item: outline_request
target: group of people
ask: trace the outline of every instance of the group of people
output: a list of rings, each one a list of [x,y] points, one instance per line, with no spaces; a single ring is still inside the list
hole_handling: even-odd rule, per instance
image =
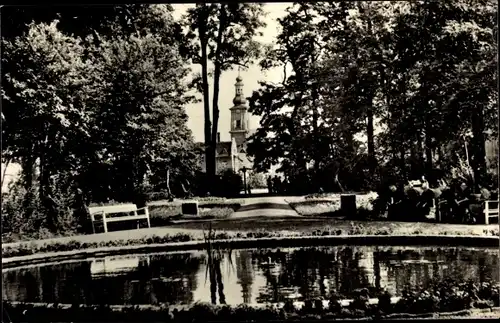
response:
[[[282,181],[280,177],[276,175],[274,177],[270,176],[267,177],[267,184],[268,192],[271,194],[282,194],[286,192],[286,188],[288,184],[288,182],[286,178]]]
[[[427,218],[435,218],[439,217],[442,222],[461,223],[476,223],[482,220],[482,216],[481,201],[490,199],[492,195],[488,189],[484,187],[479,188],[480,194],[473,194],[472,185],[464,182],[455,181],[450,186],[445,180],[439,180],[435,187],[431,188],[428,182],[423,176],[421,180],[413,181],[409,181],[404,185],[390,185],[378,192],[379,196],[376,207],[379,214],[387,214],[387,217],[391,219],[417,221]]]

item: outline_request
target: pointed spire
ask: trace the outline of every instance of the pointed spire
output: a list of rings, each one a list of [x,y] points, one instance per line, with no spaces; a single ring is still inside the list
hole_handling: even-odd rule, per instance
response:
[[[233,102],[235,105],[239,105],[247,103],[246,102],[246,100],[243,95],[243,85],[242,78],[240,75],[241,67],[239,67],[238,70],[238,77],[236,78],[235,89],[235,96],[233,100]]]
[[[241,66],[239,66],[238,69],[238,75],[236,79],[237,82],[241,82],[242,81],[241,74]]]

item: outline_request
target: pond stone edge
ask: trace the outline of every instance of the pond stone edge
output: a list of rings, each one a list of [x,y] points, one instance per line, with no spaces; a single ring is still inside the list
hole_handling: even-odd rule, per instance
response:
[[[340,236],[332,235],[330,236],[275,237],[214,240],[209,243],[214,248],[243,249],[258,248],[275,248],[327,246],[403,246],[468,247],[499,248],[500,238],[496,236],[477,236],[447,235],[415,236],[399,235],[395,236],[375,235],[352,235]],[[192,251],[206,249],[207,242],[199,240],[193,241],[157,244],[147,244],[112,247],[105,247],[76,250],[34,254],[16,257],[2,258],[2,270],[24,266],[72,260],[83,260],[89,258],[95,258],[118,255],[152,253],[179,251]]]

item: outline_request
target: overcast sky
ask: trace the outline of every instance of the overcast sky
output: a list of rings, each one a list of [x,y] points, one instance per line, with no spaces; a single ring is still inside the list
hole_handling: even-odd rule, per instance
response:
[[[237,67],[235,70],[224,72],[221,77],[220,84],[220,89],[219,108],[220,112],[219,123],[219,131],[221,134],[221,141],[230,141],[230,109],[233,105],[232,101],[234,97],[235,91],[234,86],[238,72]],[[244,95],[247,97],[251,96],[252,92],[259,88],[258,81],[268,81],[277,82],[283,79],[283,74],[282,69],[276,69],[263,72],[257,64],[252,64],[247,71],[241,71],[241,75],[244,85]],[[268,13],[264,20],[267,25],[263,30],[263,37],[259,37],[258,40],[265,43],[272,43],[278,34],[278,24],[277,19],[285,15],[285,9],[293,4],[289,2],[287,3],[265,3],[264,10]],[[200,142],[204,140],[204,131],[203,102],[187,106],[186,111],[189,117],[188,126],[192,130],[195,141]],[[174,17],[179,18],[186,12],[187,8],[195,6],[192,4],[172,4],[175,10]],[[250,128],[254,129],[258,127],[259,118],[253,116],[250,120]],[[193,72],[201,72],[201,66],[197,65],[192,65]],[[213,91],[211,88],[210,95],[211,100],[213,95]]]

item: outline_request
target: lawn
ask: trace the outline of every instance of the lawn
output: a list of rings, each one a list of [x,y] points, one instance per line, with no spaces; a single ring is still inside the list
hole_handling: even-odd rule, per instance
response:
[[[340,230],[347,232],[354,230],[351,228],[359,228],[359,234],[370,234],[371,232],[386,231],[391,234],[398,235],[437,235],[441,234],[458,235],[491,235],[498,234],[498,225],[476,225],[444,224],[417,222],[360,221],[353,221],[335,218],[317,217],[313,217],[303,218],[295,217],[278,219],[274,218],[254,218],[220,221],[215,220],[211,222],[212,228],[218,231],[238,232],[242,231],[246,232],[255,231],[281,232],[288,234],[312,234],[319,231],[330,232]],[[207,223],[201,222],[184,222],[170,225],[169,230],[178,229],[180,233],[184,230],[191,230],[200,231],[207,227]]]
[[[244,204],[244,200],[240,199],[228,199],[217,197],[206,197],[204,198],[196,198],[199,204],[199,215],[182,215],[182,204],[185,200],[176,200],[172,202],[164,200],[149,202],[148,206],[150,214],[151,227],[162,227],[170,225],[175,220],[198,220],[221,219],[226,219]],[[66,228],[66,230],[61,230],[56,233],[50,232],[46,229],[34,230],[33,232],[7,233],[2,232],[2,241],[6,243],[27,242],[35,240],[41,240],[67,238],[77,235],[76,231]],[[129,231],[136,228],[136,223],[132,221],[122,221],[108,224],[108,230],[113,231],[124,230]],[[99,204],[92,204],[88,206],[115,205],[124,203],[101,203]]]
[[[150,217],[151,225],[154,227],[162,226],[170,224],[172,220],[176,220],[183,219],[187,220],[206,219],[226,219],[236,210],[240,207],[240,204],[232,204],[204,205],[199,206],[199,215],[182,215],[181,204],[154,205],[150,206]]]
[[[150,214],[151,225],[154,227],[169,225],[171,221],[180,219],[187,220],[191,220],[202,219],[206,220],[211,219],[226,219],[243,205],[245,200],[229,199],[214,197],[210,197],[206,198],[200,198],[192,199],[198,201],[199,211],[199,215],[182,215],[182,206],[183,200],[177,200],[173,202],[163,201],[156,201],[148,203]]]
[[[58,244],[70,244],[76,241],[81,244],[86,244],[90,247],[99,246],[107,246],[119,241],[118,245],[140,244],[149,239],[159,239],[165,244],[175,235],[188,235],[190,240],[198,240],[203,239],[203,233],[210,227],[228,238],[235,237],[301,236],[310,235],[318,236],[333,235],[462,235],[489,236],[498,235],[498,225],[465,225],[412,222],[346,220],[338,217],[326,216],[338,211],[339,203],[338,197],[321,197],[310,198],[296,198],[289,204],[304,217],[256,217],[232,219],[230,215],[242,205],[244,200],[228,200],[217,198],[211,198],[199,201],[200,211],[199,216],[181,216],[181,201],[167,202],[155,202],[150,204],[151,228],[135,229],[88,235],[68,236],[58,238],[10,243],[4,244],[2,249],[9,247],[16,249],[22,244],[26,249],[35,249],[39,252],[46,249],[43,245]],[[357,199],[363,209],[369,208],[370,196],[364,195]]]
[[[181,241],[203,240],[204,232],[208,231],[209,227],[217,233],[217,237],[223,239],[298,236],[353,235],[463,235],[486,236],[498,235],[498,225],[464,225],[421,223],[370,221],[350,221],[326,218],[286,218],[282,219],[258,218],[247,218],[249,219],[227,220],[197,221],[179,223],[164,227],[119,231],[89,235],[71,236],[67,237],[2,244],[4,255],[13,256],[17,255],[56,251],[114,246],[137,245],[152,243],[165,243]]]

